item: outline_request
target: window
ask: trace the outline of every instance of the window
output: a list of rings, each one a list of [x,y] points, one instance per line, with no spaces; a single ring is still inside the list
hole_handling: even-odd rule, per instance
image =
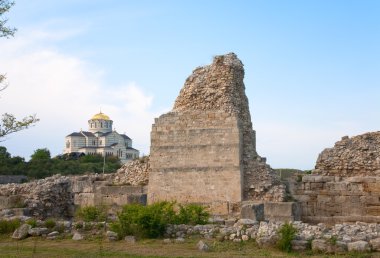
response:
[[[66,144],[66,148],[70,148],[70,141],[67,141]]]
[[[103,128],[103,123],[101,121],[100,125],[101,123],[101,128]]]

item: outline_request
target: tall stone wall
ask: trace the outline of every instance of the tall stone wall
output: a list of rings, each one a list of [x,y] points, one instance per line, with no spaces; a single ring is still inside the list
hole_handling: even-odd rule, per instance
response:
[[[212,64],[208,66],[196,68],[188,78],[175,102],[173,111],[158,118],[152,128],[151,139],[151,168],[148,192],[148,202],[170,199],[195,202],[238,202],[244,200],[257,200],[280,201],[284,198],[284,189],[279,184],[274,172],[256,152],[255,140],[255,133],[252,128],[251,118],[243,81],[244,77],[244,69],[242,63],[235,54],[231,53],[226,55],[215,57]]]
[[[219,203],[220,207],[218,213],[228,213],[228,208],[230,204],[242,201],[242,191],[241,182],[242,172],[240,167],[241,147],[240,143],[241,134],[237,127],[238,119],[225,112],[209,111],[191,111],[184,113],[168,113],[158,118],[153,126],[151,135],[152,139],[151,154],[150,158],[152,170],[150,174],[148,189],[149,203],[161,200],[174,200],[184,203],[188,202],[205,203]]]

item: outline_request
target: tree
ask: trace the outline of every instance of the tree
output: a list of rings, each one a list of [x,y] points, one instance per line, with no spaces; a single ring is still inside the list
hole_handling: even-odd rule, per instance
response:
[[[31,161],[44,161],[49,160],[51,159],[51,155],[49,150],[46,148],[42,148],[44,149],[39,149],[35,150],[33,154],[31,156]]]
[[[26,129],[34,124],[40,120],[34,115],[32,115],[22,118],[19,122],[13,114],[4,113],[0,121],[0,141],[5,136],[10,134],[21,130]],[[8,12],[13,5],[14,5],[14,1],[4,0],[0,0],[0,38],[3,37],[10,38],[8,37],[13,36],[17,29],[6,26],[8,19],[3,16],[6,12]],[[4,90],[8,85],[6,82],[6,77],[4,74],[0,74],[0,91]]]
[[[18,121],[16,120],[15,116],[11,114],[6,113],[2,115],[0,126],[0,139],[5,136],[15,132],[17,132],[21,130],[26,129],[31,126],[35,123],[39,121],[39,119],[35,117],[37,116],[35,115],[31,115],[23,118],[22,120]]]
[[[9,11],[11,7],[15,4],[13,1],[5,0],[0,0],[0,37],[5,37],[10,38],[8,37],[13,36],[16,31],[16,29],[15,28],[7,27],[6,24],[8,20],[8,19],[3,17],[4,14]]]

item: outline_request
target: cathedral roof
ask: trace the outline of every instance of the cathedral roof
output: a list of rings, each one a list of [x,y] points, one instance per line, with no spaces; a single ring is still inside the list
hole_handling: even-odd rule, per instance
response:
[[[126,139],[131,140],[131,138],[124,134],[121,134],[122,137]]]
[[[105,114],[101,112],[99,113],[94,115],[91,119],[92,120],[99,120],[97,119],[104,120],[112,120],[108,117],[110,116],[105,115]]]

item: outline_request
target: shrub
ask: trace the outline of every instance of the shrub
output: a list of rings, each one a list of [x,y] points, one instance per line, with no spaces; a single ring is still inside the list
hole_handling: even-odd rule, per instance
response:
[[[55,227],[56,225],[56,221],[55,223],[54,219],[47,219],[44,224],[45,224],[45,227],[51,229]]]
[[[167,225],[175,223],[177,218],[174,209],[174,202],[159,202],[148,206],[144,206],[137,204],[128,205],[124,206],[122,212],[118,214],[118,221],[111,225],[111,229],[116,232],[117,232],[120,237],[123,237],[127,235],[133,235],[141,237],[154,238],[158,237],[163,236]]]
[[[6,220],[2,219],[1,221],[0,219],[0,234],[6,234],[13,233],[21,224],[19,219],[10,220]]]
[[[86,206],[88,207],[79,208],[77,211],[77,217],[81,219],[86,222],[95,222],[104,221],[106,218],[106,208],[103,206],[99,207],[93,206]]]
[[[205,208],[199,205],[193,204],[190,204],[186,205],[179,205],[178,223],[181,224],[189,224],[194,225],[201,224],[205,224],[208,222],[209,214],[205,209]]]
[[[37,223],[36,219],[32,218],[26,221],[27,225],[28,224],[33,228],[37,227]]]
[[[297,230],[293,225],[287,222],[279,229],[278,233],[280,234],[280,238],[278,242],[278,246],[282,251],[291,252],[292,249],[291,242],[294,238],[296,234]]]
[[[180,205],[178,213],[177,214],[174,207],[176,202],[159,202],[151,205],[145,206],[134,204],[124,206],[122,211],[118,215],[118,221],[111,224],[111,230],[112,230],[118,233],[119,237],[123,237],[127,235],[134,235],[140,237],[154,238],[163,236],[168,224],[204,224],[207,222],[209,215],[203,207],[194,204],[184,205]]]

